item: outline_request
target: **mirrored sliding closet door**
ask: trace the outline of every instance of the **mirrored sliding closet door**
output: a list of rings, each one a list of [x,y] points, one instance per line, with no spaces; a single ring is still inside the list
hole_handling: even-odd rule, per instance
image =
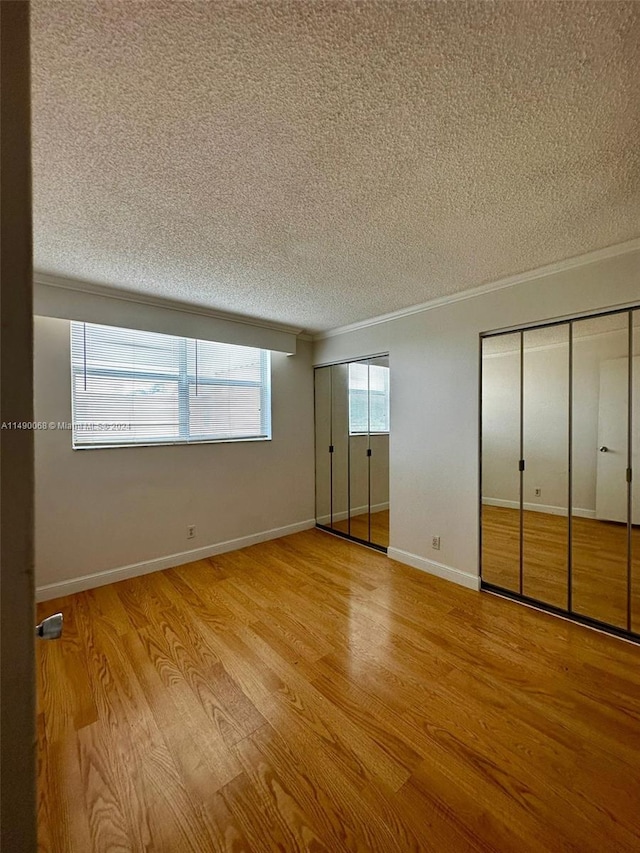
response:
[[[513,592],[521,592],[520,550],[521,526],[521,480],[519,466],[521,455],[521,405],[522,333],[483,339],[482,390],[482,493],[481,512],[482,534],[482,576],[486,582]]]
[[[568,493],[569,443],[568,425],[569,363],[569,327],[565,325],[525,331],[522,340],[523,351],[522,394],[522,446],[524,463],[522,474],[523,505],[522,516],[522,593],[526,596],[559,608],[567,608],[568,594],[567,555],[568,551]]]
[[[631,468],[637,474],[631,485],[631,518],[632,522],[630,539],[631,557],[631,567],[629,587],[629,611],[631,630],[634,634],[640,635],[640,310],[635,310],[632,315],[631,333],[632,337],[632,362],[631,449]]]
[[[640,634],[640,495],[633,475],[640,456],[640,310],[627,310],[482,337],[481,424],[481,566],[482,586],[639,640]]]
[[[389,356],[378,356],[371,358],[317,368],[315,374],[316,456],[316,518],[318,526],[343,536],[386,550],[389,540]]]
[[[628,465],[629,393],[628,383],[629,367],[629,315],[623,314],[579,320],[573,323],[573,479],[572,518],[572,608],[575,612],[622,629],[627,627],[628,533],[627,521],[628,499],[627,469]]]

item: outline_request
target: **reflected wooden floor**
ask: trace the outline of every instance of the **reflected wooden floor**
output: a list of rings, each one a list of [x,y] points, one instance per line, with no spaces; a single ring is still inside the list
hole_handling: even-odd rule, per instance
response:
[[[389,509],[371,514],[371,525],[369,530],[369,517],[367,513],[351,517],[350,521],[347,519],[333,522],[333,528],[344,533],[348,533],[353,536],[360,539],[370,541],[386,548],[389,544]]]
[[[435,851],[514,851],[628,851],[640,849],[640,647],[493,596],[476,593],[388,560],[385,556],[314,529],[279,540],[39,605],[41,617],[59,607],[65,614],[65,636],[59,643],[39,642],[39,850],[53,853],[260,851]]]
[[[627,531],[625,525],[574,516],[572,524],[573,608],[575,612],[621,628],[627,628]],[[567,608],[567,518],[525,510],[523,514],[524,538],[523,593],[538,600],[563,608]],[[519,513],[515,509],[483,505],[483,577],[486,581],[517,592],[519,580]],[[631,601],[632,629],[640,634],[640,528],[634,527],[632,531],[632,592]]]

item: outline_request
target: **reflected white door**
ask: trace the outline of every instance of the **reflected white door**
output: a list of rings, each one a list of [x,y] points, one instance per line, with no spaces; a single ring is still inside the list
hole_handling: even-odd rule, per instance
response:
[[[621,358],[602,362],[600,369],[600,385],[597,460],[596,515],[598,519],[627,523],[627,491],[626,482],[628,427],[628,358]],[[640,393],[640,356],[633,359],[633,395]],[[634,511],[632,520],[634,524],[640,523],[640,505]],[[634,431],[636,444],[638,441],[638,431]],[[634,447],[634,455],[639,449]],[[635,474],[640,477],[640,471]]]

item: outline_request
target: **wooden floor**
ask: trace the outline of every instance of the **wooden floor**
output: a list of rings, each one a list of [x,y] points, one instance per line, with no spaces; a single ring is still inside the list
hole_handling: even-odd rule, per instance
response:
[[[628,617],[627,538],[627,525],[574,516],[572,523],[572,607],[575,612],[626,630]],[[566,609],[568,601],[568,578],[567,517],[531,511],[524,511],[523,516],[523,593],[539,601]],[[482,573],[485,580],[512,591],[519,591],[519,549],[520,523],[518,510],[484,505],[482,509],[483,551]],[[632,527],[631,594],[631,628],[640,635],[640,528]]]
[[[349,519],[334,521],[332,527],[336,530],[343,532],[355,537],[387,548],[389,544],[389,509],[372,513],[369,521],[369,513],[353,516]]]
[[[236,851],[489,851],[573,851],[640,851],[640,647],[485,593],[477,593],[390,561],[383,555],[315,530],[40,605],[40,616],[61,608],[66,618],[64,640],[39,644],[39,849],[50,853]]]

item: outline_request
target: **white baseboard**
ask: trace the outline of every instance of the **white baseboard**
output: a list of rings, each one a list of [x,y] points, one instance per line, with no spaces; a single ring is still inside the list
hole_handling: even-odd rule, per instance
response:
[[[339,521],[346,520],[350,515],[352,517],[365,514],[369,511],[369,507],[367,505],[352,508],[350,512],[346,511],[333,514],[333,521]],[[389,509],[389,501],[377,504],[371,504],[371,512],[373,513]],[[331,515],[325,515],[317,518],[317,523],[327,525],[331,524]]]
[[[522,507],[526,510],[554,515],[567,516],[567,509],[559,506],[537,504],[525,502]],[[519,509],[519,503],[515,501],[493,498],[482,498],[482,505]],[[580,508],[572,508],[572,515],[579,517],[594,519],[596,518],[596,514],[595,510]]]
[[[277,528],[199,548],[121,567],[37,587],[36,592],[36,601],[44,601],[169,568],[232,551],[313,528],[317,524],[314,518],[305,521]]]
[[[419,556],[393,547],[389,547],[387,553],[388,557],[402,563],[473,590],[479,590],[480,586],[480,577],[460,570]]]

